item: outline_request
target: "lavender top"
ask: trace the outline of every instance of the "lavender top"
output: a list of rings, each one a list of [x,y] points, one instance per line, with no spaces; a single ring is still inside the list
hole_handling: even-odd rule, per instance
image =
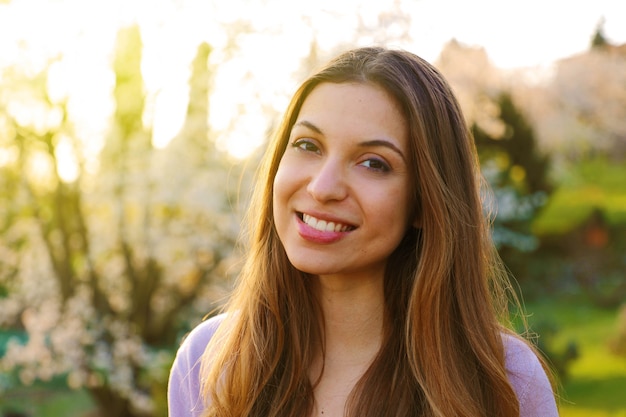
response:
[[[199,371],[201,359],[206,347],[222,320],[224,316],[220,315],[212,318],[198,325],[185,339],[177,353],[170,375],[168,387],[168,401],[169,417],[201,417],[204,407],[199,391],[200,387]],[[507,335],[504,339],[506,354],[506,367],[510,381],[516,393],[520,403],[520,417],[559,417],[554,395],[547,376],[533,351],[524,342]]]

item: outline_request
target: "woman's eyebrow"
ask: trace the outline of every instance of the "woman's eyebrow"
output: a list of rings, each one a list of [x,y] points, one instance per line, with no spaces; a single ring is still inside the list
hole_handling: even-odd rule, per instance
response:
[[[395,144],[390,141],[383,139],[375,139],[373,140],[365,141],[359,143],[359,147],[385,147],[397,153],[406,163],[406,159],[403,153]]]
[[[301,126],[303,126],[310,129],[319,134],[323,135],[323,131],[317,126],[311,122],[306,120],[301,120],[294,124],[294,127]]]

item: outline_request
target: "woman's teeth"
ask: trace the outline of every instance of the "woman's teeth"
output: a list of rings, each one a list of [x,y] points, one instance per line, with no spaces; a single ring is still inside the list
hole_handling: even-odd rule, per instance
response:
[[[333,232],[345,232],[351,229],[349,225],[321,220],[306,214],[303,214],[302,217],[303,222],[315,229],[320,231]]]

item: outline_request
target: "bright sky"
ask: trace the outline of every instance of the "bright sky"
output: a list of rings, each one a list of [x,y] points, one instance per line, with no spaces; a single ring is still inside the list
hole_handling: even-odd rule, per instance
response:
[[[366,43],[386,38],[392,46],[404,47],[431,61],[435,60],[444,44],[454,38],[465,44],[483,46],[494,64],[503,68],[549,66],[553,61],[588,49],[591,36],[599,22],[604,18],[604,34],[613,43],[626,43],[626,0],[380,0],[369,2],[354,0],[319,0],[313,3],[291,0],[0,0],[0,80],[4,68],[15,64],[27,71],[40,70],[51,57],[62,56],[51,72],[51,93],[54,98],[70,97],[71,110],[86,145],[96,151],[100,147],[112,107],[110,93],[114,82],[110,64],[117,28],[137,22],[141,25],[144,44],[144,71],[149,106],[145,119],[155,126],[155,143],[161,147],[179,130],[185,111],[190,63],[200,42],[207,41],[214,47],[213,62],[219,63],[211,106],[211,125],[227,148],[235,155],[245,155],[263,140],[268,122],[262,110],[268,106],[281,109],[298,81],[293,77],[315,36],[321,49],[331,49],[339,43],[353,41],[358,14],[366,24],[376,27],[379,13],[395,9],[410,18],[410,43],[394,35],[396,28],[375,31],[359,42]],[[238,20],[248,21],[254,35],[241,38],[236,56],[228,56],[225,46],[229,39],[226,31]]]

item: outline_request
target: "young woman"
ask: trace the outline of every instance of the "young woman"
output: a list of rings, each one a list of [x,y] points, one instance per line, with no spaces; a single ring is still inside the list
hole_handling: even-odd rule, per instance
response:
[[[210,319],[193,330],[181,346],[171,372],[169,388],[169,417],[212,416],[227,417],[341,417],[407,417],[552,417],[558,415],[552,389],[542,363],[531,347],[507,328],[507,282],[491,242],[479,195],[480,174],[474,144],[450,87],[434,67],[409,52],[379,48],[364,48],[345,52],[303,83],[295,94],[262,164],[250,211],[250,250],[235,293],[223,314]]]

